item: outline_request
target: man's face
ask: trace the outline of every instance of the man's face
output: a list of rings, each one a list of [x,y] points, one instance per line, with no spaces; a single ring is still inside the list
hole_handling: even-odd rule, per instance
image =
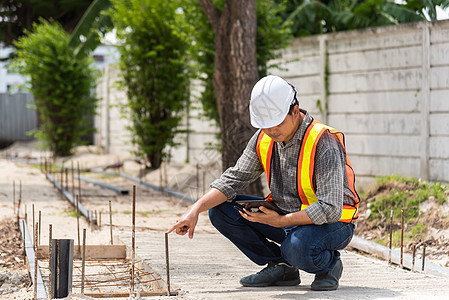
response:
[[[282,142],[286,143],[291,140],[295,133],[298,127],[300,122],[299,118],[300,118],[299,114],[300,114],[298,106],[295,106],[291,114],[287,114],[283,122],[276,126],[268,128],[263,128],[262,131],[270,137],[273,141],[278,142]]]

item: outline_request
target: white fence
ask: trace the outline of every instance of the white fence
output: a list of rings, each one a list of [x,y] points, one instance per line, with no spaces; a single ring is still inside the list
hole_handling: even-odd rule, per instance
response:
[[[362,182],[372,181],[374,176],[398,174],[437,181],[449,181],[449,21],[441,21],[433,23],[425,22],[315,36],[294,40],[291,46],[283,52],[281,63],[289,70],[272,72],[288,79],[299,89],[300,101],[303,107],[310,110],[317,118],[342,131],[346,134],[348,153],[357,175]]]
[[[346,136],[348,153],[356,173],[359,187],[371,182],[375,176],[398,174],[437,181],[449,181],[449,21],[439,21],[433,23],[425,22],[336,33],[295,39],[288,48],[282,51],[282,58],[278,62],[289,70],[272,70],[272,74],[283,76],[298,88],[301,106],[309,111],[319,120],[344,132]],[[183,144],[173,152],[175,160],[207,163],[207,159],[221,159],[217,154],[207,150],[205,143],[215,141],[214,136],[217,130],[211,123],[200,120],[198,110],[191,107],[184,123],[192,132],[188,136],[182,135],[177,140]],[[126,102],[124,93],[106,88],[103,75],[103,85],[98,88],[103,101],[102,112],[97,119],[100,129],[96,140],[112,153],[125,149],[127,137],[123,129],[128,120],[121,120],[117,115],[107,117],[104,108],[113,104],[112,97]],[[110,100],[105,107],[104,100],[107,94]],[[114,133],[113,126],[120,129]],[[104,131],[109,126],[109,135]]]

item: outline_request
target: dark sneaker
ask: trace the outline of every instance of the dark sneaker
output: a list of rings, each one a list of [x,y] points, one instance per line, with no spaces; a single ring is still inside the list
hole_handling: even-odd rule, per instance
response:
[[[270,262],[267,267],[266,267],[259,272],[245,277],[241,278],[240,282],[243,286],[250,287],[282,286],[292,286],[300,284],[299,270],[291,266],[286,263],[278,263]]]
[[[338,288],[339,284],[339,280],[341,276],[343,268],[342,262],[339,258],[336,264],[332,270],[327,273],[319,274],[315,275],[315,279],[311,285],[311,289],[317,291],[328,291],[335,290]]]

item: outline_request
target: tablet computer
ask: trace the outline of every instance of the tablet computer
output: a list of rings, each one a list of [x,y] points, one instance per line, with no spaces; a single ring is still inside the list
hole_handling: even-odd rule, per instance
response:
[[[250,211],[257,211],[260,206],[263,206],[269,209],[276,211],[278,214],[283,215],[290,213],[279,208],[275,203],[262,199],[242,199],[240,200],[235,201],[235,203],[240,205],[246,209]]]

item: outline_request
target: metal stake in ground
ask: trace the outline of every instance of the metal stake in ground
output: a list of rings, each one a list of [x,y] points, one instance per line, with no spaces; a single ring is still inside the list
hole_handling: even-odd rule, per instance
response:
[[[412,259],[412,267],[411,271],[414,272],[415,264],[416,247],[416,244],[413,244]]]
[[[49,224],[49,250],[48,254],[49,252],[49,257],[50,257],[52,240],[52,224]]]
[[[39,223],[38,230],[38,237],[39,237],[38,241],[38,245],[40,245],[41,228],[41,212],[39,209],[39,219],[38,223],[39,221],[38,225]]]
[[[72,191],[72,195],[75,195],[75,190],[74,192],[75,187],[74,182],[74,175],[73,160],[71,162],[71,179]]]
[[[34,202],[32,205],[32,220],[33,224],[32,222],[33,226],[32,224],[33,233],[34,233],[36,229],[35,224],[35,213]],[[35,246],[34,242],[35,242],[33,239],[33,247]]]
[[[77,223],[77,227],[78,245],[78,257],[82,256],[81,255],[80,249],[81,245],[80,240],[80,232],[79,215],[79,196],[77,195],[75,196],[76,204],[76,209]]]
[[[422,262],[422,270],[424,273],[425,265],[426,249],[426,243],[424,243],[423,246]]]
[[[390,215],[390,233],[389,250],[389,258],[388,263],[391,264],[392,260],[391,262],[392,245],[392,241],[393,225],[393,208],[391,208]]]
[[[133,185],[133,189],[132,206],[132,260],[131,279],[131,293],[134,293],[134,280],[135,260],[135,218],[136,198],[136,185]]]
[[[81,290],[81,294],[84,294],[84,289],[85,271],[85,254],[86,236],[86,229],[83,229],[83,247],[82,264],[82,275]]]
[[[81,190],[81,185],[80,172],[79,161],[77,161],[77,166],[78,182],[78,190],[79,200],[81,203],[82,199]]]
[[[400,254],[401,252],[400,259],[400,268],[404,267],[403,266],[403,243],[404,225],[404,209],[401,209],[401,249]]]
[[[15,180],[13,180],[13,208],[14,214],[16,214],[16,210],[15,197]]]
[[[111,245],[113,245],[113,237],[112,222],[112,215],[111,200],[109,200],[109,208],[110,224],[110,237]]]
[[[35,256],[34,275],[34,299],[37,299],[37,278],[38,260],[38,245],[37,247],[38,239],[38,225],[36,222],[35,227],[34,246]]]
[[[166,271],[167,289],[167,296],[170,296],[170,281],[169,264],[169,256],[168,239],[168,233],[165,233],[165,246],[166,264]]]

